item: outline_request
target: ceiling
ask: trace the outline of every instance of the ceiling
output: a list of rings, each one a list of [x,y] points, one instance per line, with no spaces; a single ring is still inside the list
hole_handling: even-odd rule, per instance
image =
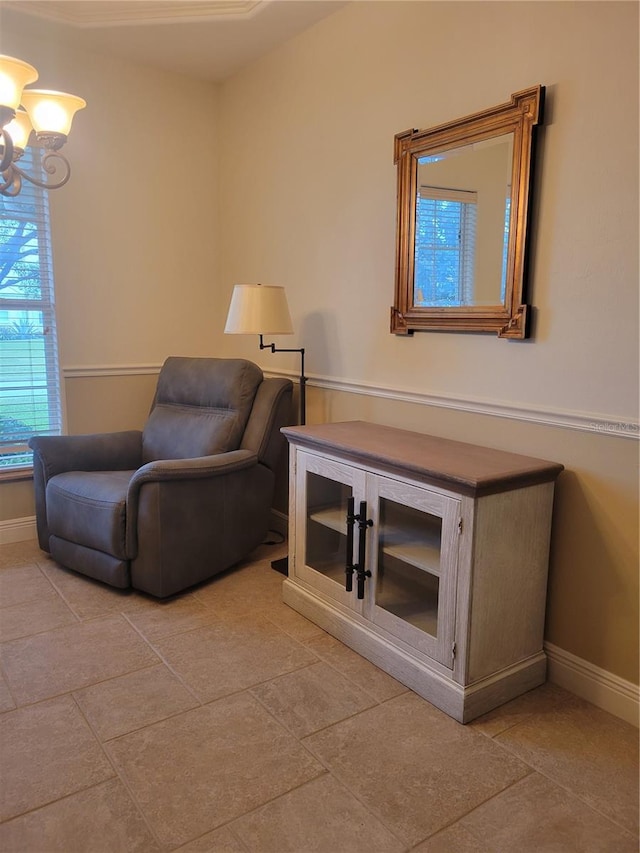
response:
[[[345,5],[347,0],[158,0],[151,2],[144,0],[60,0],[21,0],[12,3],[6,0],[0,3],[3,25],[43,38],[54,36],[60,39],[168,70],[214,81],[222,80]]]

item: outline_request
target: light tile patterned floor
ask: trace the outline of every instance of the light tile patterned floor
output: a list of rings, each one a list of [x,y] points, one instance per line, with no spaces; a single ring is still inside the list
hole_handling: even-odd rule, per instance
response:
[[[552,685],[546,685],[463,727],[281,603],[282,578],[269,565],[284,549],[263,547],[239,567],[167,603],[110,588],[61,569],[30,542],[0,546],[0,764],[0,849],[5,853],[114,853],[180,850],[189,853],[503,853],[534,851],[626,853],[638,850],[638,730]]]

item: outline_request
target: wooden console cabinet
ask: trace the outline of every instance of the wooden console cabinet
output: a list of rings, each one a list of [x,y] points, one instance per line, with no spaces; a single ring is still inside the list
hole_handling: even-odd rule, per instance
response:
[[[282,587],[285,602],[460,722],[465,722],[544,682],[546,675],[543,635],[554,482],[564,466],[560,464],[364,422],[357,421],[282,429],[290,444],[289,576]]]

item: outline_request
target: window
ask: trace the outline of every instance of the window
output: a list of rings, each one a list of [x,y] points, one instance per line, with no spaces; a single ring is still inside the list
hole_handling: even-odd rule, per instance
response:
[[[473,285],[477,212],[477,192],[421,186],[417,197],[416,220],[414,286],[414,306],[454,306],[473,304]]]
[[[61,409],[55,320],[49,213],[47,192],[25,181],[20,194],[14,198],[0,195],[0,472],[30,465],[32,460],[26,441],[34,434],[57,434],[61,432]],[[43,175],[39,149],[27,148],[22,159],[30,174]]]

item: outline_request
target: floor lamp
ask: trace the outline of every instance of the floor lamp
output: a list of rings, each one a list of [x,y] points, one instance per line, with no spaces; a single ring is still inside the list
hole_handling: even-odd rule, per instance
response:
[[[299,382],[300,388],[299,400],[300,404],[299,415],[300,424],[304,425],[306,420],[306,379],[304,371],[304,348],[277,348],[274,343],[264,344],[263,335],[293,334],[293,328],[284,287],[256,284],[254,285],[235,285],[233,291],[224,332],[228,334],[259,334],[260,350],[269,349],[272,353],[281,352],[299,352],[301,357],[301,362]],[[288,557],[271,562],[272,567],[283,574],[288,574]]]

